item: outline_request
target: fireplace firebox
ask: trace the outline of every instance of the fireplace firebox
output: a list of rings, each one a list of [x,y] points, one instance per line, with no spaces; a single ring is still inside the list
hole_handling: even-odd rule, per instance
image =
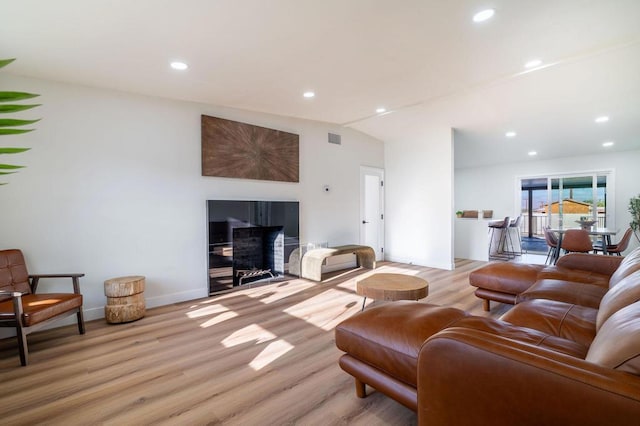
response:
[[[233,285],[235,286],[260,279],[270,275],[272,277],[284,275],[284,234],[282,226],[270,226],[268,227],[257,227],[237,228],[233,229],[233,262]]]

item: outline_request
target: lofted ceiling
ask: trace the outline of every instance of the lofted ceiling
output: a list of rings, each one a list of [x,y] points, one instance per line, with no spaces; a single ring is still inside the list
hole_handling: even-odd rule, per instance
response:
[[[640,0],[455,0],[57,0],[0,0],[0,58],[15,57],[19,59],[3,72],[181,100],[186,100],[327,122],[354,128],[389,143],[405,139],[419,140],[423,131],[430,126],[447,126],[455,129],[455,167],[474,167],[514,161],[531,161],[528,151],[536,151],[540,159],[625,150],[640,149]],[[496,9],[494,18],[475,24],[471,16],[488,7]],[[187,71],[172,70],[168,63],[177,59],[190,64]],[[525,71],[524,64],[535,57],[543,61],[539,68]],[[593,120],[602,114],[611,117],[607,123],[597,124]],[[317,96],[306,100],[301,93],[312,90]],[[504,136],[511,129],[518,134],[511,139]],[[603,148],[603,141],[614,141],[613,147]],[[388,113],[376,114],[378,107],[386,107]]]

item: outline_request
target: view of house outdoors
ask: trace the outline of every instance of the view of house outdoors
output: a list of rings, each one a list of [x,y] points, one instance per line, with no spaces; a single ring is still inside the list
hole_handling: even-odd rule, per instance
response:
[[[523,217],[521,231],[524,238],[523,244],[537,251],[543,251],[547,247],[539,240],[544,240],[543,228],[547,225],[551,228],[566,227],[580,227],[580,221],[592,220],[595,227],[606,227],[606,175],[589,175],[587,176],[563,177],[555,178],[547,177],[531,179],[522,179],[521,184],[521,213]]]

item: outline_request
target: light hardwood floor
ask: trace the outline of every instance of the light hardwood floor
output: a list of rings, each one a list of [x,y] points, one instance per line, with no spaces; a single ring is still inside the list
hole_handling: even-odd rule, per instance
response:
[[[421,302],[453,306],[481,315],[499,316],[510,307],[495,303],[490,314],[485,313],[467,281],[468,273],[485,262],[458,260],[454,272],[383,261],[375,271],[361,269],[332,276],[321,283],[298,279],[250,288],[223,295],[148,310],[145,318],[128,324],[108,325],[102,320],[87,322],[87,335],[79,336],[74,325],[29,335],[30,366],[20,368],[15,339],[0,340],[0,424],[111,424],[115,425],[172,424],[289,425],[377,424],[404,425],[417,423],[412,411],[374,391],[365,399],[356,398],[353,379],[339,368],[337,361],[341,353],[335,346],[333,330],[336,324],[361,310],[362,298],[355,294],[355,281],[374,272],[390,272],[417,275],[430,281],[429,296]]]

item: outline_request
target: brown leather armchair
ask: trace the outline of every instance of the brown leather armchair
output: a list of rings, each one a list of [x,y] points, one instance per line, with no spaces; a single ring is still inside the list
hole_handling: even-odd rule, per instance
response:
[[[84,334],[85,330],[82,307],[83,298],[80,293],[79,280],[84,274],[80,273],[64,274],[43,274],[33,275],[28,273],[22,252],[18,250],[0,250],[0,327],[15,327],[18,341],[21,364],[25,367],[28,363],[27,334],[40,329],[51,322],[71,315],[76,314],[79,333]],[[36,294],[40,278],[72,278],[74,293],[46,293]]]

